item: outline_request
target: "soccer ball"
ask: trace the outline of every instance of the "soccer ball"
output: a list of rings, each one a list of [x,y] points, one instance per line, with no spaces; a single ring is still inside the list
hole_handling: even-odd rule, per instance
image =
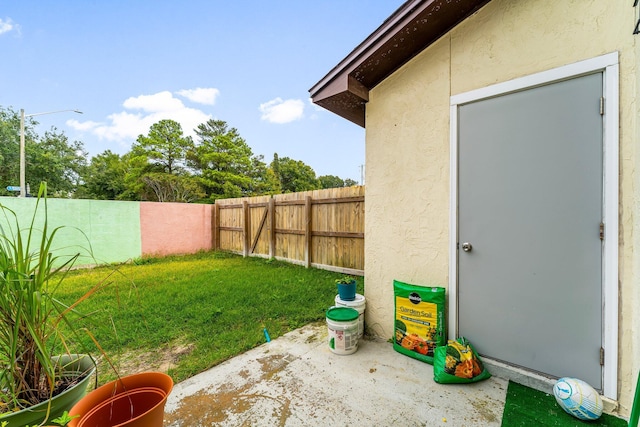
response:
[[[559,379],[553,387],[553,391],[556,401],[563,410],[581,420],[595,420],[601,416],[603,409],[603,404],[599,394],[595,389],[585,382],[580,379],[565,377]]]

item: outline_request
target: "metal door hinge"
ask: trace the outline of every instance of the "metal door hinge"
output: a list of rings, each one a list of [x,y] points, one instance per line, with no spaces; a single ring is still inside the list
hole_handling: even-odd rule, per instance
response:
[[[601,116],[604,115],[605,111],[605,99],[606,98],[602,97],[600,99],[600,106],[599,111]]]
[[[599,234],[600,240],[604,240],[604,224],[602,221],[599,226]]]
[[[605,353],[604,349],[602,346],[600,349],[600,365],[602,366],[604,365]]]

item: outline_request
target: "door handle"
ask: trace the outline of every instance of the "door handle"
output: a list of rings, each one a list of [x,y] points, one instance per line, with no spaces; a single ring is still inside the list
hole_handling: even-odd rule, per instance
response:
[[[463,244],[462,242],[462,250],[466,252],[470,252],[472,249],[472,244],[468,242],[464,242]]]

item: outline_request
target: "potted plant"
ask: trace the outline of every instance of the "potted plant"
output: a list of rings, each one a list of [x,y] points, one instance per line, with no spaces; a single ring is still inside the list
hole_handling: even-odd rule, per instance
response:
[[[31,425],[42,425],[48,420],[52,420],[67,411],[86,393],[89,380],[95,370],[95,364],[90,356],[73,354],[71,335],[79,332],[74,329],[77,304],[101,287],[101,282],[72,304],[65,304],[57,298],[57,291],[80,254],[58,255],[53,245],[55,237],[61,227],[49,229],[47,217],[46,186],[44,182],[40,187],[33,215],[28,226],[22,228],[14,211],[0,203],[0,313],[0,426],[15,427]],[[38,212],[44,208],[44,215]]]
[[[356,294],[356,279],[352,276],[347,275],[342,277],[335,280],[336,285],[337,284],[339,296],[341,300],[346,301],[354,301]]]

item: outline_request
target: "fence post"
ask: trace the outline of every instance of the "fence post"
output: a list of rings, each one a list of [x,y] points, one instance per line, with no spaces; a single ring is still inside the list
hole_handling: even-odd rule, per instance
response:
[[[250,239],[250,216],[249,205],[247,200],[243,200],[242,204],[243,206],[243,257],[247,257],[249,253]]]
[[[214,202],[211,209],[211,221],[212,243],[212,250],[218,250],[220,246],[219,237],[219,232],[220,222],[218,205]]]
[[[276,253],[276,246],[275,213],[275,200],[272,196],[269,200],[268,207],[269,244],[269,259],[274,258]]]
[[[306,196],[305,201],[305,213],[304,217],[305,225],[305,248],[304,252],[305,258],[305,265],[308,269],[311,265],[311,251],[312,229],[312,211],[311,196]]]

